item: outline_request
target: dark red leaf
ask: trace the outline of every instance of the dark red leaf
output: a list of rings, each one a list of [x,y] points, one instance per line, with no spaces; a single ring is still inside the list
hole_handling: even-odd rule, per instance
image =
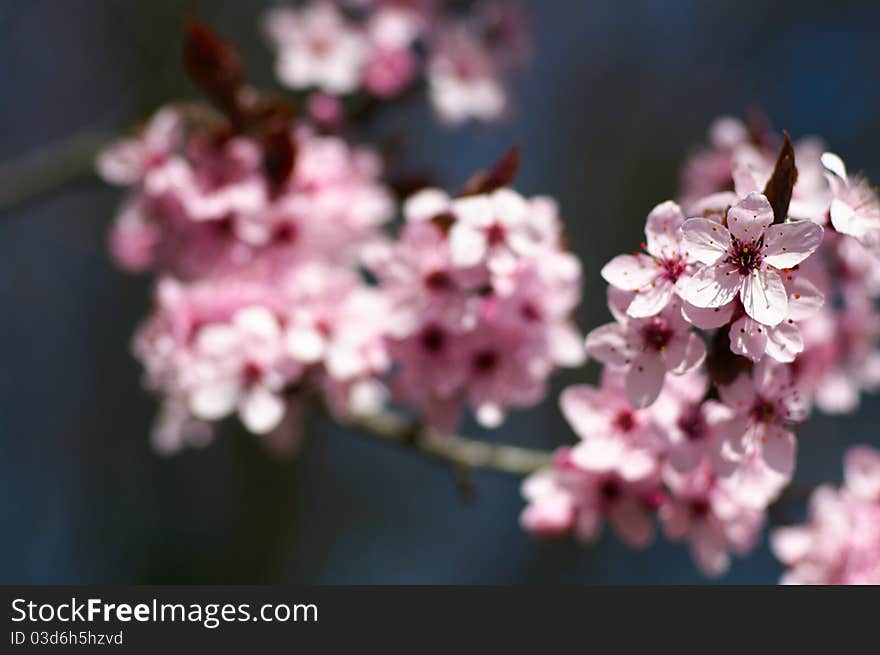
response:
[[[797,179],[797,169],[795,165],[795,155],[789,134],[784,132],[784,141],[779,153],[773,173],[764,190],[764,194],[768,199],[773,209],[774,215],[774,224],[782,223],[787,217],[793,189]]]
[[[505,153],[488,171],[480,171],[474,174],[458,195],[465,196],[489,193],[497,189],[507,186],[515,177],[519,168],[521,160],[519,145],[514,143]]]
[[[183,48],[183,62],[186,71],[191,80],[236,124],[240,119],[240,113],[238,97],[244,82],[243,67],[238,53],[234,46],[220,36],[202,21],[193,18],[186,26]]]
[[[267,122],[261,137],[261,142],[263,153],[262,165],[270,185],[270,190],[274,195],[282,190],[294,169],[296,154],[295,146],[290,131],[289,121],[284,119]]]

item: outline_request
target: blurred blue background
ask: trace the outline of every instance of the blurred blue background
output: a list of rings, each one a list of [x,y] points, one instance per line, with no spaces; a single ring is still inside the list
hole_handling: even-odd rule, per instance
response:
[[[277,460],[231,428],[209,449],[162,460],[148,449],[147,432],[156,403],[139,388],[139,368],[128,352],[129,338],[148,306],[149,281],[117,272],[104,251],[105,232],[121,195],[90,177],[0,214],[0,583],[173,582],[428,583],[704,583],[683,545],[659,543],[646,552],[632,553],[607,534],[595,548],[536,542],[518,529],[519,481],[499,474],[477,473],[475,503],[461,503],[450,472],[440,464],[352,435],[319,421],[309,424],[307,445],[297,460]],[[378,139],[400,129],[409,135],[401,168],[433,168],[454,186],[520,138],[525,156],[518,183],[524,192],[552,194],[561,202],[572,245],[585,264],[585,300],[577,319],[584,331],[608,320],[599,269],[610,257],[639,243],[645,215],[654,204],[674,194],[680,165],[714,116],[760,107],[794,137],[818,133],[854,167],[880,178],[880,74],[876,40],[880,14],[878,2],[657,1],[603,2],[550,0],[529,3],[535,56],[515,84],[516,110],[502,124],[449,130],[434,123],[424,102],[386,111],[369,136]],[[94,0],[4,0],[0,7],[0,162],[29,153],[82,131],[119,132],[168,99],[194,94],[177,67],[181,15],[191,7],[241,47],[253,82],[272,87],[270,55],[256,24],[263,3]],[[839,480],[842,453],[847,443],[879,441],[880,400],[868,397],[857,415],[832,419],[816,415],[801,433],[799,481]],[[503,428],[485,438],[550,448],[573,439],[551,398],[541,408],[516,414]],[[736,561],[724,583],[775,583],[781,570],[763,542],[748,559]],[[596,380],[595,367],[557,376],[552,394],[571,382]]]

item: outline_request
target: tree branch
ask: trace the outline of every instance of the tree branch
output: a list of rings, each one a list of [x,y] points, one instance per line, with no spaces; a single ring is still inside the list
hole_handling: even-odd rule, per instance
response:
[[[83,132],[72,136],[61,142],[49,145],[15,159],[0,164],[0,212],[4,212],[41,195],[52,192],[80,179],[93,174],[94,158],[100,147],[111,139],[108,135],[91,132]]]
[[[543,451],[507,445],[494,444],[455,435],[443,437],[422,428],[416,423],[389,412],[357,418],[347,424],[365,435],[432,457],[458,468],[475,469],[487,469],[514,475],[526,475],[550,464],[552,454]]]

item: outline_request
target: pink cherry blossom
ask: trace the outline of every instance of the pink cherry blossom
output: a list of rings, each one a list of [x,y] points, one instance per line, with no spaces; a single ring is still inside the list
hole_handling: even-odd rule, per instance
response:
[[[300,10],[284,7],[273,8],[265,17],[265,31],[279,51],[276,67],[276,72],[280,81],[289,88],[300,89],[314,87],[332,95],[340,95],[354,92],[359,86],[368,50],[365,36],[360,30],[349,24],[333,2],[324,0],[310,3]]]
[[[440,119],[448,123],[455,124],[471,119],[486,121],[499,118],[507,103],[507,96],[488,50],[472,34],[458,26],[453,26],[440,35],[429,56],[427,71],[430,100]]]
[[[729,469],[729,464],[721,458],[721,441],[719,427],[734,416],[733,411],[721,403],[714,400],[705,400],[710,382],[698,369],[687,374],[670,378],[657,400],[650,408],[651,415],[664,434],[667,443],[665,449],[666,460],[673,469],[683,473],[691,471],[704,460],[710,461],[717,470]]]
[[[834,153],[824,153],[821,160],[828,172],[827,176],[833,195],[830,208],[831,222],[835,229],[842,233],[853,237],[873,253],[876,257],[880,258],[880,199],[876,190],[871,187],[867,179],[848,175],[843,161]]]
[[[688,372],[701,364],[706,356],[705,344],[699,337],[691,332],[691,326],[682,315],[679,301],[673,301],[655,317],[641,319],[619,317],[618,321],[597,328],[588,334],[586,344],[588,353],[600,362],[625,372],[627,395],[631,403],[637,407],[645,407],[653,403],[661,392],[667,373],[678,375]]]
[[[610,284],[622,290],[635,292],[635,296],[626,311],[631,317],[642,318],[655,315],[665,308],[675,294],[677,282],[689,272],[690,265],[695,261],[684,251],[681,229],[685,219],[680,207],[669,200],[654,208],[647,218],[645,254],[619,255],[602,268],[602,276]]]
[[[731,552],[742,555],[748,553],[754,546],[759,536],[764,519],[764,511],[740,504],[726,489],[724,481],[719,479],[704,459],[700,466],[687,473],[681,473],[672,468],[666,470],[664,480],[669,491],[667,501],[660,507],[659,516],[666,536],[672,540],[688,540],[693,560],[707,576],[718,577],[729,569]]]
[[[627,480],[638,480],[659,474],[660,460],[666,446],[665,434],[649,410],[635,408],[627,401],[621,376],[605,372],[599,387],[588,385],[576,385],[565,389],[560,396],[560,405],[563,413],[575,432],[583,440],[572,450],[571,457],[582,469],[598,473],[615,473]]]
[[[845,463],[845,486],[839,490],[827,485],[819,487],[811,497],[807,523],[800,526],[780,528],[772,533],[771,545],[774,553],[788,568],[781,581],[786,584],[880,584],[880,497],[876,494],[880,486],[880,453],[868,447],[856,447],[847,452]]]
[[[143,180],[150,170],[161,166],[183,146],[183,118],[180,111],[174,107],[166,107],[156,112],[138,137],[120,139],[112,143],[100,152],[97,158],[96,167],[102,178],[108,182],[123,186],[131,186]]]
[[[738,293],[747,315],[764,325],[775,326],[786,318],[788,311],[788,297],[778,270],[794,267],[811,255],[820,245],[823,232],[822,227],[807,221],[773,225],[773,209],[762,194],[752,193],[727,212],[727,227],[709,219],[699,218],[689,219],[682,227],[688,252],[701,263],[692,276],[683,283],[682,292],[686,300],[696,306],[706,308],[720,307],[730,302]]]
[[[512,268],[518,256],[533,256],[545,249],[556,247],[559,235],[559,224],[554,205],[548,203],[547,199],[539,197],[527,199],[512,189],[503,188],[490,193],[456,199],[451,203],[450,210],[455,219],[449,233],[449,240],[452,259],[457,266],[465,268],[475,266],[485,262],[494,273],[503,273]]]
[[[735,413],[734,417],[719,427],[724,443],[722,456],[741,467],[749,465],[753,458],[760,459],[782,478],[789,479],[794,471],[796,440],[791,428],[806,417],[807,401],[797,386],[791,382],[791,369],[766,357],[756,364],[751,375],[741,374],[729,385],[719,385],[721,400]]]
[[[628,481],[613,473],[596,473],[584,470],[578,466],[567,449],[561,449],[555,454],[553,468],[532,474],[523,484],[523,494],[528,503],[519,520],[525,529],[545,537],[555,537],[571,532],[583,543],[593,543],[599,538],[604,522],[609,522],[617,536],[631,547],[644,549],[653,541],[655,531],[653,517],[664,500],[658,477]]]

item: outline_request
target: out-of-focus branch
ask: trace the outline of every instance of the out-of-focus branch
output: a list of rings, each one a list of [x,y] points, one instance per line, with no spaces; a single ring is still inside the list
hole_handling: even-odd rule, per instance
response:
[[[455,435],[444,437],[430,433],[414,422],[389,412],[354,419],[349,425],[368,436],[383,440],[403,448],[407,448],[450,464],[455,468],[492,470],[515,475],[527,475],[549,464],[551,459],[549,452],[507,445],[494,444]]]
[[[93,174],[93,166],[94,158],[99,148],[110,140],[109,135],[91,132],[83,132],[72,136],[68,139],[39,149],[12,160],[0,164],[0,212],[4,212],[32,199],[54,191]]]

